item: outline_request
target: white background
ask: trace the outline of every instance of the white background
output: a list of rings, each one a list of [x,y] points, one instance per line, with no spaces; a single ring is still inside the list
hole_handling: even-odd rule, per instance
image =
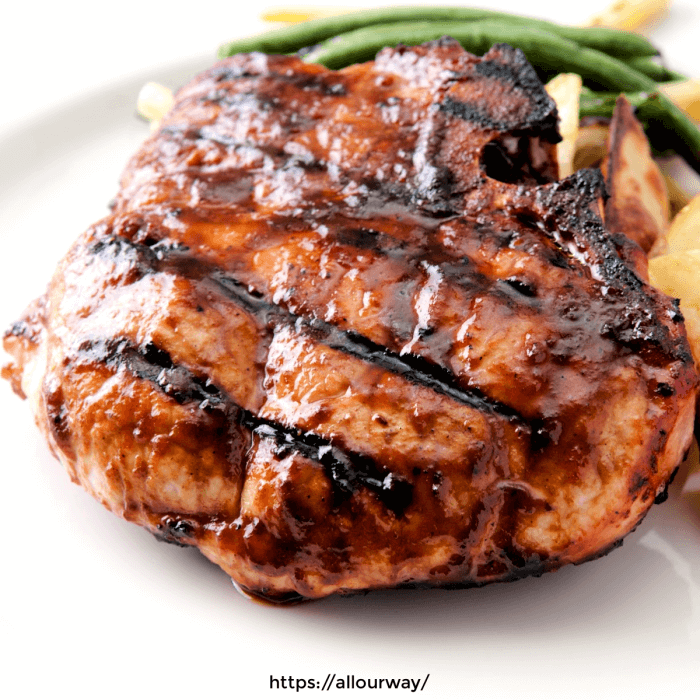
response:
[[[700,698],[700,515],[691,510],[675,485],[668,503],[657,507],[623,547],[602,560],[537,579],[467,591],[389,592],[287,608],[264,607],[239,597],[224,574],[193,551],[160,544],[141,529],[118,520],[71,483],[44,446],[27,409],[4,382],[0,386],[0,424],[3,430],[0,529],[4,546],[0,576],[0,696],[9,698],[70,696],[74,698],[251,698],[297,696],[293,691],[268,691],[270,675],[323,679],[327,673],[418,678],[431,674],[423,698]],[[2,11],[0,143],[0,325],[7,328],[28,301],[42,291],[60,255],[87,225],[104,214],[126,159],[148,131],[133,115],[138,86],[150,78],[176,86],[213,61],[218,44],[261,28],[257,14],[268,6],[211,0],[162,2],[127,0],[111,4],[66,0],[59,3],[14,3]],[[674,69],[699,75],[700,3],[676,0],[671,16],[652,35]],[[532,0],[526,4],[505,0],[477,4],[576,23],[607,3],[597,0],[572,6],[560,1]],[[336,692],[328,697],[367,697],[380,692]],[[408,697],[407,691],[385,692],[380,695]]]

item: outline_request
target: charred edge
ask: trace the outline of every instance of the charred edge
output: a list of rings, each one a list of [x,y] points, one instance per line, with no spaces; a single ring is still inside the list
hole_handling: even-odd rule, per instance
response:
[[[515,88],[526,95],[532,104],[532,112],[527,126],[537,126],[545,132],[541,135],[552,143],[557,143],[562,140],[557,127],[558,118],[555,104],[546,92],[538,74],[520,49],[515,49],[507,44],[496,44],[486,56],[497,50],[505,61],[497,61],[485,57],[475,65],[475,71],[484,77],[493,79]]]
[[[572,562],[576,566],[597,560],[608,555],[615,550],[621,547],[624,542],[624,538],[619,538],[600,550],[589,555],[581,560]],[[633,532],[641,521],[641,518],[634,527],[629,532]]]
[[[291,606],[298,605],[314,600],[300,594],[295,591],[278,592],[273,589],[263,588],[259,590],[254,590],[243,585],[232,579],[233,586],[245,597],[262,604],[269,604],[277,606]]]
[[[673,309],[670,313],[670,318],[672,322],[676,324],[684,322],[684,317],[680,309],[680,298],[672,298],[671,302],[673,306]]]
[[[654,500],[654,504],[660,504],[664,502],[668,499],[669,495],[669,489],[676,477],[680,469],[680,465],[675,467],[668,480],[664,485],[661,491],[657,493]]]
[[[182,547],[187,547],[192,546],[191,541],[196,533],[196,526],[186,520],[175,518],[165,515],[157,526],[157,531],[153,533],[155,537],[158,541],[176,545]]]
[[[604,227],[603,222],[591,208],[596,200],[605,196],[605,183],[601,172],[596,169],[584,169],[557,183],[550,188],[544,188],[537,194],[541,205],[548,214],[541,230],[566,251],[568,243],[583,244],[587,251],[594,253],[592,263],[597,266],[605,282],[615,289],[626,288],[637,293],[644,292],[644,283],[622,259],[611,235]]]
[[[496,119],[490,114],[484,111],[480,104],[467,101],[458,101],[448,96],[439,104],[439,109],[449,115],[463,120],[472,122],[484,128],[505,131],[516,129],[523,135],[537,128],[538,136],[551,143],[557,143],[562,140],[557,128],[557,112],[554,104],[545,91],[537,74],[527,61],[522,51],[513,49],[507,45],[501,44],[493,48],[500,50],[507,62],[485,59],[475,64],[475,72],[487,79],[492,79],[517,90],[525,96],[530,105],[530,111],[526,120],[521,119],[518,113],[514,112],[514,119],[504,121]]]
[[[592,203],[605,194],[605,185],[601,172],[595,169],[579,170],[568,178],[540,192],[540,205],[551,213],[547,218],[545,232],[558,245],[566,249],[568,243],[584,247],[592,258],[591,263],[597,270],[605,284],[609,286],[608,299],[614,301],[629,295],[621,313],[618,305],[601,329],[601,335],[620,346],[638,354],[652,365],[657,361],[666,362],[670,356],[685,363],[691,362],[689,347],[673,340],[667,325],[656,322],[658,302],[649,288],[622,258],[613,238],[605,228],[601,220],[585,202]],[[569,197],[581,198],[584,202],[572,207],[566,205]]]
[[[291,326],[329,347],[403,377],[412,383],[433,390],[458,402],[486,413],[496,414],[526,426],[529,422],[515,410],[500,402],[489,398],[473,387],[467,390],[460,386],[456,377],[447,369],[428,361],[417,355],[401,355],[353,331],[345,331],[317,318],[299,317],[270,302],[221,270],[187,254],[187,249],[176,246],[169,246],[161,240],[151,248],[114,236],[114,244],[120,249],[130,247],[141,265],[145,260],[156,272],[165,269],[190,279],[211,281],[226,296],[266,327],[273,328],[281,324]],[[106,246],[101,246],[100,252],[106,252]]]
[[[41,337],[43,332],[43,326],[34,319],[28,320],[22,319],[15,322],[8,328],[4,332],[2,336],[3,339],[14,337],[35,345],[39,343]]]
[[[210,379],[197,376],[183,366],[174,363],[168,353],[151,343],[137,348],[125,339],[86,341],[77,350],[89,362],[101,362],[112,367],[123,367],[133,374],[154,384],[165,394],[180,404],[195,403],[204,411],[223,410],[236,422],[263,438],[274,439],[279,457],[287,451],[293,451],[322,465],[331,481],[336,505],[350,497],[361,487],[366,487],[377,495],[385,505],[400,518],[412,501],[413,489],[411,484],[388,471],[381,469],[369,456],[337,448],[330,441],[317,435],[286,427],[271,420],[260,417],[232,402],[223,391],[214,385]],[[162,537],[173,540],[174,534],[164,526]],[[178,538],[185,536],[182,527]]]

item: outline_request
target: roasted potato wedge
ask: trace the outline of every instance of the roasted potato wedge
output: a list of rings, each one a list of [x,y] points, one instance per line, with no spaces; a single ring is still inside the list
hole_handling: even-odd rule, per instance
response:
[[[653,254],[663,252],[664,237],[668,229],[669,213],[668,195],[664,178],[651,155],[649,143],[642,127],[634,115],[633,108],[625,97],[620,95],[617,100],[610,126],[607,154],[602,166],[609,197],[604,210],[606,225],[611,231],[624,233],[648,253],[654,248]]]

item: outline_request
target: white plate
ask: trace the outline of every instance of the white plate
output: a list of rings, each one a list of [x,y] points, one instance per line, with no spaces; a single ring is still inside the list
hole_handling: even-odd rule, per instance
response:
[[[3,427],[2,530],[4,542],[0,608],[0,694],[4,697],[51,697],[67,689],[73,698],[278,697],[295,691],[270,690],[270,677],[324,680],[327,674],[358,679],[383,677],[429,679],[419,697],[442,698],[553,698],[700,697],[700,517],[679,494],[680,475],[666,503],[656,507],[623,547],[600,560],[535,579],[465,591],[386,592],[281,609],[251,603],[234,592],[228,577],[195,552],[161,544],[145,532],[114,517],[74,486],[43,444],[27,410],[3,381],[0,385],[0,423]],[[178,85],[210,61],[206,58],[116,83],[53,110],[0,138],[0,220],[4,249],[0,264],[0,323],[5,327],[19,314],[26,302],[41,292],[56,263],[78,232],[103,215],[117,185],[118,172],[148,131],[134,116],[134,97],[147,78]],[[367,691],[332,691],[328,697],[363,696]]]

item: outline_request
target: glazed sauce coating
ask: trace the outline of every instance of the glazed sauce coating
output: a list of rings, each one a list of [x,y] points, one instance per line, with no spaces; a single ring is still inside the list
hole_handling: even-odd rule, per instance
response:
[[[86,233],[64,259],[41,306],[8,333],[5,345],[18,358],[14,384],[28,387],[29,357],[46,355],[39,402],[49,442],[77,481],[118,514],[142,524],[163,540],[197,546],[248,591],[279,602],[389,586],[466,586],[537,574],[605,553],[637,524],[666,483],[688,444],[697,380],[677,305],[643,283],[644,262],[630,242],[604,230],[596,205],[605,192],[599,172],[585,171],[555,183],[556,110],[521,53],[499,45],[479,60],[447,39],[421,47],[384,50],[374,62],[334,72],[286,56],[238,55],[212,68],[178,93],[176,105],[126,169],[113,213]]]

